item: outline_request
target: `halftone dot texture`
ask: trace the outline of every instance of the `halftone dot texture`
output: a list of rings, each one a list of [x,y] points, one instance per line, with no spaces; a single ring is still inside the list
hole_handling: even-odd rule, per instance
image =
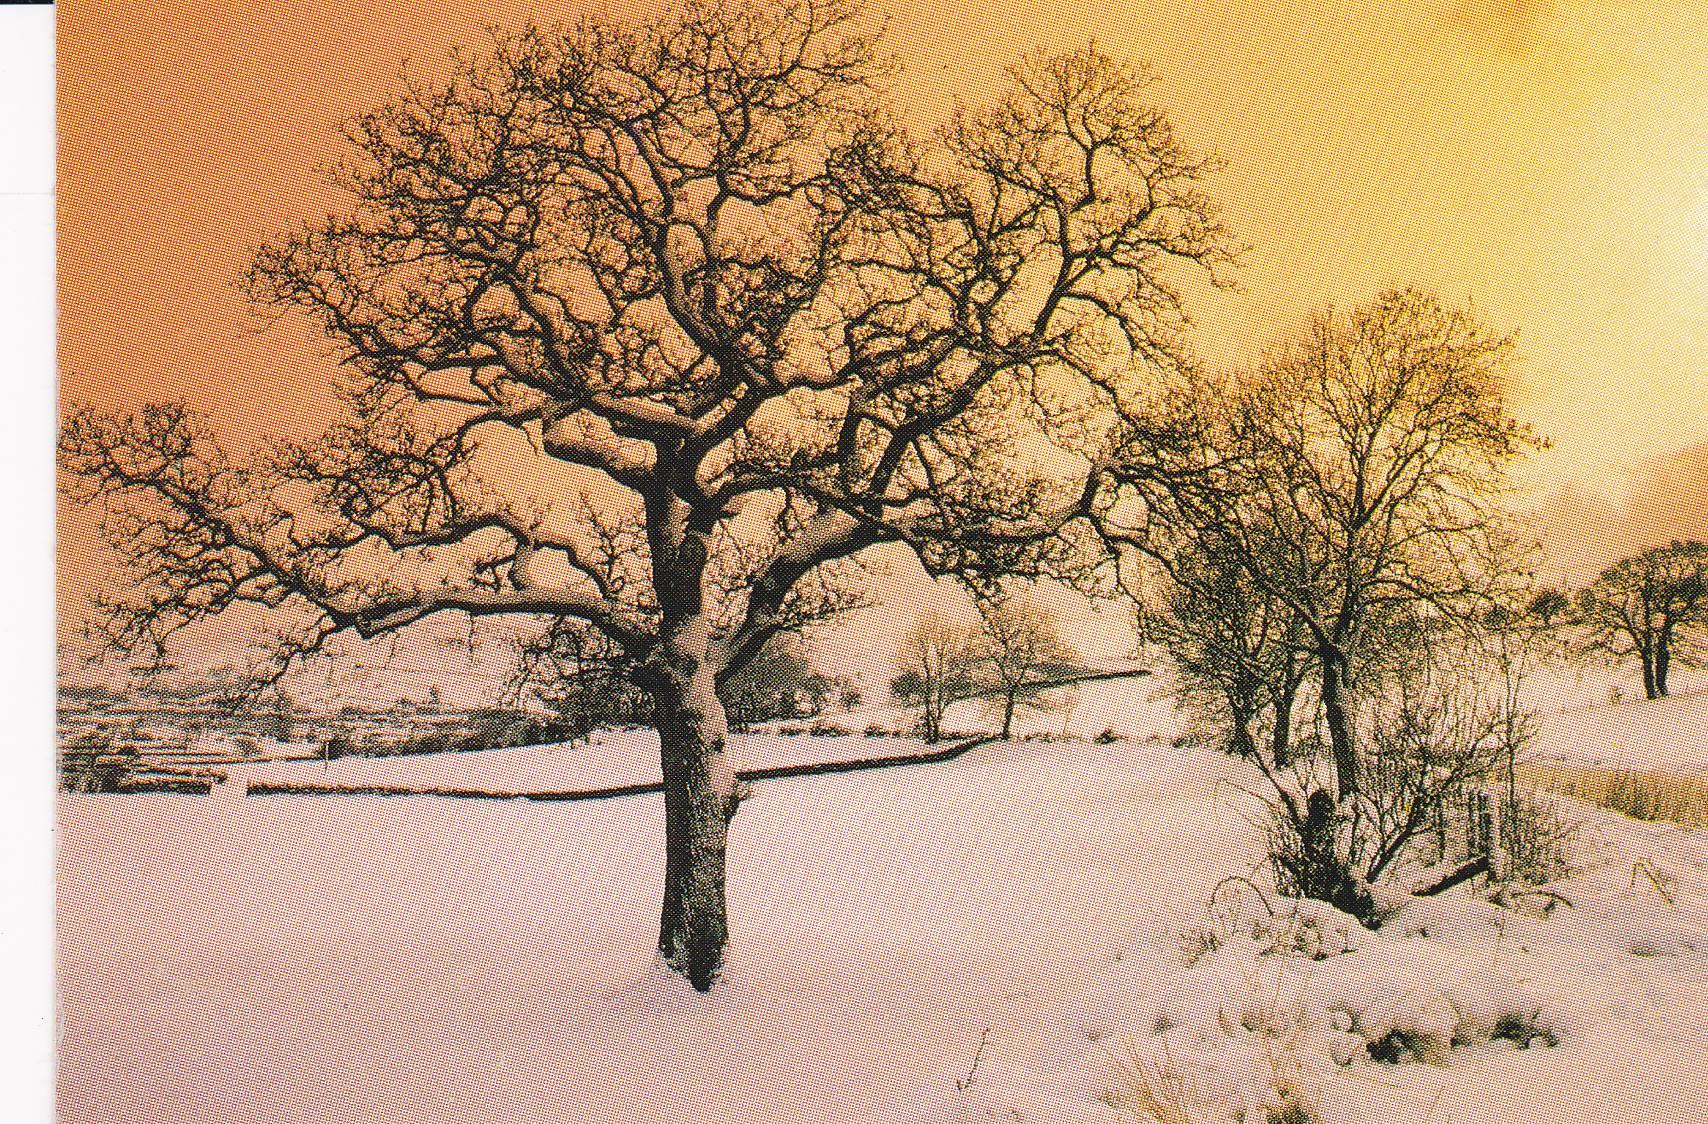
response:
[[[1212,756],[1174,751],[1164,740],[991,746],[942,765],[765,782],[737,820],[732,845],[733,956],[726,988],[703,1001],[648,973],[662,867],[657,796],[563,805],[421,798],[66,799],[61,809],[61,1114],[72,1122],[392,1122],[959,1119],[999,1095],[1027,1119],[1119,1119],[1086,1096],[1086,1005],[1135,947],[1158,947],[1222,875],[1258,862],[1256,837]],[[1517,410],[1557,443],[1536,465],[1531,501],[1556,574],[1578,582],[1638,546],[1708,534],[1708,194],[1698,154],[1708,150],[1708,7],[1652,0],[1411,0],[1401,3],[1047,5],[946,0],[888,5],[900,111],[923,136],[960,100],[983,103],[1020,52],[1086,42],[1153,64],[1156,96],[1188,142],[1224,158],[1209,187],[1247,253],[1238,292],[1197,301],[1198,346],[1214,363],[1239,363],[1325,301],[1348,307],[1391,282],[1433,287],[1522,335]],[[115,408],[180,397],[206,409],[235,448],[318,431],[335,412],[328,345],[297,321],[258,322],[233,285],[258,243],[339,203],[316,170],[339,159],[338,124],[396,92],[400,66],[430,80],[454,46],[482,44],[484,24],[576,16],[576,5],[307,2],[285,6],[81,1],[60,11],[60,345],[63,397]],[[1705,1016],[1701,837],[1597,819],[1613,855],[1589,885],[1595,919],[1652,907],[1617,876],[1643,858],[1676,875],[1683,908],[1627,942],[1537,962],[1599,1018],[1601,1029],[1549,1051],[1472,1053],[1443,1071],[1413,1065],[1345,1095],[1370,1120],[1708,1120],[1702,1075]],[[387,762],[372,783],[486,787],[620,783],[633,762],[593,756],[571,762],[492,758],[488,777]],[[1702,709],[1681,698],[1662,722],[1609,723],[1596,739],[1615,766],[1701,768]],[[92,593],[112,581],[85,510],[60,505],[61,637],[72,643]],[[902,611],[838,640],[837,657],[883,681]],[[429,646],[406,693],[498,675],[494,662]],[[1117,702],[1088,695],[1075,734],[1122,725]],[[911,570],[898,571],[885,595],[910,608],[934,596]],[[1143,709],[1123,732],[1154,735],[1169,721]],[[1569,717],[1543,735],[1578,745]],[[351,650],[331,694],[359,676]],[[637,3],[612,14],[644,22],[655,9]]]

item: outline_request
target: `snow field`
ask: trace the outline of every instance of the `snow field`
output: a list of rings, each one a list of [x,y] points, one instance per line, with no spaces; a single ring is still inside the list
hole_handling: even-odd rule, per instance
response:
[[[1538,759],[1605,767],[1655,770],[1708,777],[1708,689],[1692,694],[1676,694],[1668,699],[1650,700],[1629,697],[1619,703],[1552,712],[1545,717],[1530,748],[1530,755]]]
[[[75,799],[63,804],[60,919],[64,1029],[62,1107],[67,1121],[520,1120],[680,1120],[686,1104],[709,1120],[840,1119],[916,1097],[921,1086],[949,1085],[987,1025],[1002,1023],[997,1052],[1046,1036],[1040,1023],[1129,937],[1132,878],[1202,894],[1201,875],[1149,841],[1143,807],[1184,831],[1187,805],[1158,797],[1207,796],[1205,775],[1156,746],[1081,747],[1077,755],[1021,744],[976,761],[845,776],[763,782],[734,825],[730,892],[736,942],[727,986],[708,1003],[648,974],[661,874],[661,809],[656,795],[569,806],[418,798]]]
[[[1708,834],[1624,820],[1586,808],[1584,872],[1553,887],[1574,904],[1535,918],[1460,894],[1412,905],[1375,934],[1322,907],[1209,913],[1211,888],[1259,863],[1259,842],[1227,780],[1254,787],[1237,764],[1209,752],[1134,741],[996,743],[942,765],[761,782],[733,826],[730,892],[734,942],[727,983],[707,999],[651,965],[663,819],[657,795],[578,804],[346,797],[64,797],[61,807],[61,1113],[66,1122],[521,1121],[1147,1121],[1145,1092],[1184,1103],[1182,1121],[1254,1121],[1294,1104],[1344,1124],[1708,1120]],[[598,756],[552,754],[551,784],[566,787],[645,756],[645,738],[625,734]],[[842,753],[834,738],[766,736],[748,743],[742,766],[776,763],[762,753]],[[500,780],[534,767],[522,750],[442,756],[493,761]],[[1393,1067],[1368,1060],[1370,1045],[1388,1042],[1411,1060]],[[1525,1026],[1542,1036],[1523,1052],[1507,1037]],[[896,752],[896,738],[879,738],[859,755]],[[350,764],[422,766],[402,757]]]

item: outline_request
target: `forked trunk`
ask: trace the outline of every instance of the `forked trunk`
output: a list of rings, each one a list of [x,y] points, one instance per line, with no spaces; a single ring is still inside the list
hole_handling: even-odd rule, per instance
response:
[[[1320,650],[1321,700],[1335,766],[1335,792],[1318,789],[1309,795],[1304,820],[1297,824],[1297,848],[1285,863],[1299,895],[1328,903],[1361,920],[1369,920],[1375,913],[1375,901],[1349,850],[1354,844],[1349,836],[1360,791],[1360,770],[1355,741],[1355,720],[1344,657],[1333,647]],[[1290,724],[1291,703],[1282,710]]]
[[[941,717],[944,705],[936,688],[928,688],[925,705],[921,721],[923,738],[929,744],[934,744],[941,739]]]
[[[1309,795],[1305,817],[1296,826],[1296,847],[1280,862],[1293,884],[1290,888],[1300,896],[1328,903],[1362,921],[1369,922],[1376,913],[1376,903],[1368,885],[1353,868],[1344,849],[1346,841],[1342,837],[1345,800],[1337,801],[1327,791],[1317,790]]]

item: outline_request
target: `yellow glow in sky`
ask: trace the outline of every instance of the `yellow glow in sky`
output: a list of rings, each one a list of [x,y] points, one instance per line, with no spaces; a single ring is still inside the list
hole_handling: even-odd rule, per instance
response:
[[[1005,63],[1031,47],[1067,48],[1094,38],[1107,50],[1153,63],[1157,98],[1193,145],[1218,152],[1227,164],[1210,185],[1249,251],[1236,294],[1207,293],[1198,305],[1201,349],[1216,362],[1239,363],[1322,303],[1356,304],[1391,283],[1433,288],[1452,302],[1472,301],[1493,326],[1520,331],[1518,410],[1556,443],[1531,469],[1540,488],[1616,498],[1645,464],[1708,443],[1708,28],[1705,0],[1404,0],[1380,5],[1333,0],[1123,0],[1067,6],[1005,0],[891,0],[888,40],[902,66],[896,98],[918,129],[940,121],[957,99],[980,102]],[[493,0],[470,6],[418,0],[315,0],[237,6],[83,0],[60,13],[61,358],[64,396],[111,405],[175,396],[205,405],[234,437],[317,428],[319,391],[330,369],[323,343],[292,322],[259,333],[232,284],[253,245],[303,216],[336,204],[316,170],[338,156],[337,123],[387,97],[406,57],[413,73],[431,75],[454,45],[478,45],[483,24],[574,18],[585,6]],[[62,515],[62,572],[72,598],[93,554],[77,512]],[[644,20],[648,3],[615,10]]]

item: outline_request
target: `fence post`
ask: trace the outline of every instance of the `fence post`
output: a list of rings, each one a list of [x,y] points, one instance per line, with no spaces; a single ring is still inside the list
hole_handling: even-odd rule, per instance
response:
[[[1491,854],[1497,845],[1497,826],[1494,806],[1487,789],[1472,789],[1466,796],[1466,834],[1467,860],[1486,854]]]

